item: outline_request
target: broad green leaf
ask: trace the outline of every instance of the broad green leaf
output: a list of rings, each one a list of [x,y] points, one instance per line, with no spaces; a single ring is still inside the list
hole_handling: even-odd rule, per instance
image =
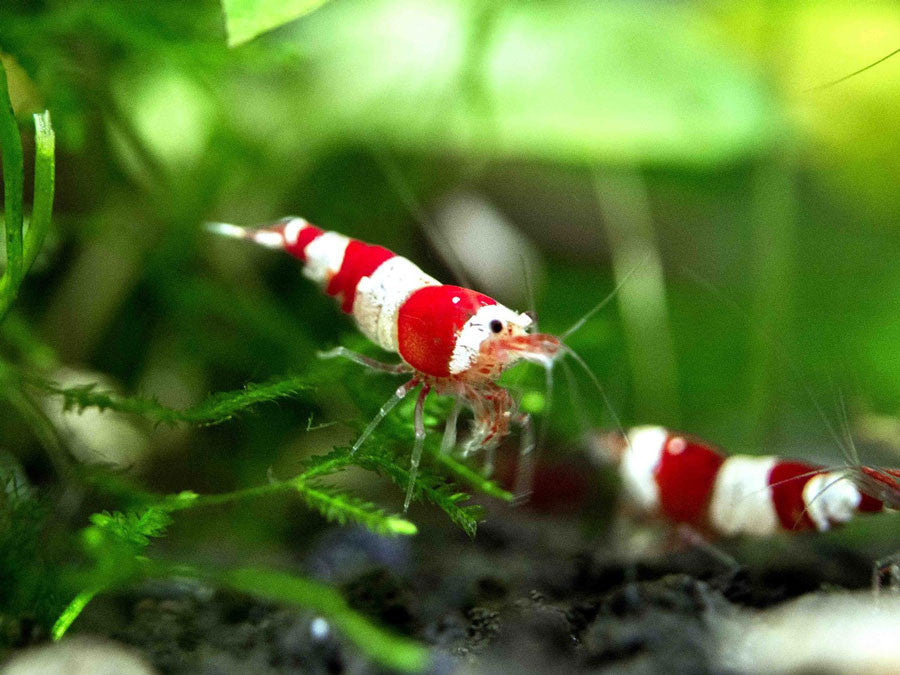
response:
[[[267,31],[271,30],[296,19],[316,9],[328,0],[222,0],[223,11],[225,15],[229,46],[233,47],[242,44]]]
[[[535,2],[484,3],[479,11],[445,0],[348,0],[332,5],[300,24],[297,32],[315,66],[314,95],[306,105],[344,124],[346,133],[408,149],[467,156],[529,158],[547,161],[625,163],[645,162],[702,165],[729,161],[770,149],[785,128],[762,79],[713,32],[697,4],[658,3],[650,7],[635,3]]]
[[[427,648],[422,644],[384,629],[350,608],[343,597],[333,588],[305,578],[277,571],[258,568],[238,568],[208,575],[210,579],[235,590],[261,598],[309,609],[321,614],[351,640],[371,658],[387,668],[407,672],[419,672],[424,670],[428,664],[429,656]]]

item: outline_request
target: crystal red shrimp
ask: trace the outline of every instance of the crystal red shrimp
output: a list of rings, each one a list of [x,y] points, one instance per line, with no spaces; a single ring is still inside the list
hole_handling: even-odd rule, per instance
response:
[[[303,274],[323,286],[326,293],[337,298],[343,311],[351,315],[362,333],[381,348],[397,353],[403,361],[397,364],[385,364],[340,347],[320,355],[326,358],[345,357],[374,369],[412,376],[383,407],[351,448],[354,453],[384,417],[405,396],[421,385],[415,409],[415,442],[404,509],[408,508],[424,442],[424,402],[429,392],[453,396],[474,411],[474,428],[465,449],[483,449],[489,452],[509,433],[511,423],[528,425],[528,417],[518,412],[512,396],[495,382],[503,370],[522,359],[549,365],[564,347],[556,336],[529,332],[534,322],[528,314],[515,312],[486,295],[458,286],[441,284],[410,261],[380,246],[372,245],[315,227],[302,218],[289,217],[269,226],[253,229],[222,223],[209,223],[208,229],[221,235],[248,240],[270,248],[283,250],[304,262]],[[532,435],[523,432],[523,440]]]
[[[835,470],[771,456],[726,455],[705,441],[656,426],[643,426],[630,429],[624,437],[621,433],[608,434],[602,445],[618,460],[618,469],[627,501],[645,514],[662,517],[672,522],[688,524],[719,535],[771,535],[779,531],[825,530],[848,521],[858,513],[878,512],[885,508],[900,508],[900,470],[851,467]]]

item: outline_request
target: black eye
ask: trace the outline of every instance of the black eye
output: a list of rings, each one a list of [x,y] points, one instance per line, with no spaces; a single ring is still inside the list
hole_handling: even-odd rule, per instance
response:
[[[503,323],[497,319],[491,321],[489,325],[492,332],[496,333],[500,333],[503,329]]]

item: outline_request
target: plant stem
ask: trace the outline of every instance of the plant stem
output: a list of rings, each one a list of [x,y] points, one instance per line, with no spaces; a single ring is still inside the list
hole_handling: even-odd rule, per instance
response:
[[[32,215],[28,229],[25,235],[24,248],[25,259],[23,273],[27,273],[39,253],[50,226],[55,189],[55,133],[52,126],[49,110],[34,115],[35,131],[35,171]]]
[[[55,187],[55,135],[48,111],[34,115],[35,127],[35,178],[32,217],[27,233],[23,233],[23,186],[24,182],[23,153],[19,133],[8,92],[6,72],[0,62],[0,145],[4,182],[4,214],[7,250],[7,269],[0,281],[0,323],[4,319],[16,298],[25,274],[36,258],[50,225]]]
[[[66,607],[52,627],[51,632],[52,639],[56,641],[60,640],[74,621],[93,598],[96,595],[104,589],[100,588],[88,588],[78,593],[76,596]]]
[[[4,182],[4,213],[7,253],[7,267],[0,290],[0,306],[11,304],[12,300],[4,303],[7,295],[14,297],[23,273],[23,185],[24,181],[23,152],[19,133],[8,92],[6,71],[0,62],[0,145]]]

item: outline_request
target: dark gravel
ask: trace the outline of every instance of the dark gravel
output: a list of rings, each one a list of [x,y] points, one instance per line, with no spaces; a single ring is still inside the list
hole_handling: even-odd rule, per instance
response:
[[[425,526],[414,540],[384,540],[357,529],[329,530],[297,571],[337,584],[353,607],[381,624],[433,645],[433,672],[519,673],[524,672],[708,672],[716,670],[714,625],[746,607],[767,607],[822,587],[864,588],[870,579],[870,560],[825,546],[812,537],[786,543],[791,555],[766,559],[759,569],[729,563],[726,554],[699,547],[635,554],[619,550],[613,537],[586,536],[570,518],[495,507],[474,542],[439,521]],[[162,673],[379,673],[358,650],[311,613],[195,585],[170,583],[148,585],[114,597],[101,598],[87,609],[78,630],[106,636],[136,648]]]

